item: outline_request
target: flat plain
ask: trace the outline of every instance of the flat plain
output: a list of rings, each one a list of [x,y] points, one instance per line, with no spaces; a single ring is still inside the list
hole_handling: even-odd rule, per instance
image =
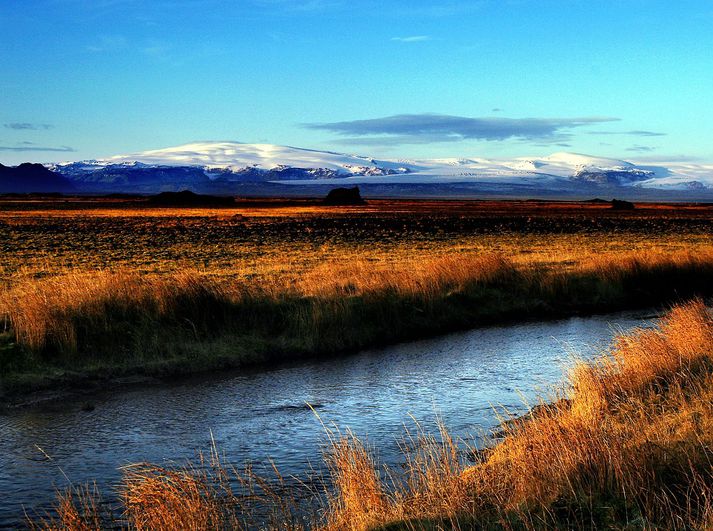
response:
[[[323,265],[348,265],[363,259],[377,266],[434,258],[460,253],[500,253],[519,263],[571,265],[598,256],[635,252],[696,252],[713,246],[713,205],[677,204],[641,204],[633,211],[614,211],[609,203],[594,202],[373,200],[361,207],[324,207],[316,201],[245,200],[237,202],[235,208],[215,209],[152,208],[140,200],[84,199],[39,199],[0,201],[0,278],[6,287],[26,278],[86,271],[127,268],[144,273],[165,273],[194,268],[219,277],[272,279],[278,277],[294,278]]]

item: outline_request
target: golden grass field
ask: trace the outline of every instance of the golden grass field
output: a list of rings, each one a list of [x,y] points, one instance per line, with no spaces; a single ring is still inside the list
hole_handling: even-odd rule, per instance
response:
[[[151,208],[140,200],[72,199],[61,200],[0,200],[0,369],[0,395],[21,394],[29,390],[87,384],[87,378],[103,381],[116,375],[186,373],[348,351],[490,323],[646,306],[713,292],[712,207],[704,205],[641,205],[634,211],[614,211],[608,203],[569,203],[473,201],[373,201],[362,207],[325,207],[314,201],[241,201],[233,208],[211,209]]]

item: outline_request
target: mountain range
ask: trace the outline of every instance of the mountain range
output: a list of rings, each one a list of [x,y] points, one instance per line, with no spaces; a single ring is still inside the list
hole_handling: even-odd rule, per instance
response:
[[[180,146],[92,160],[44,165],[24,164],[14,168],[0,167],[0,192],[72,192],[93,194],[106,193],[153,193],[188,189],[196,192],[238,195],[313,195],[338,186],[359,185],[368,195],[403,196],[490,196],[566,198],[582,198],[605,195],[637,199],[713,200],[713,165],[673,162],[639,164],[628,161],[562,152],[543,157],[504,159],[466,158],[380,160],[369,157],[266,144],[246,144],[235,142],[197,142]]]

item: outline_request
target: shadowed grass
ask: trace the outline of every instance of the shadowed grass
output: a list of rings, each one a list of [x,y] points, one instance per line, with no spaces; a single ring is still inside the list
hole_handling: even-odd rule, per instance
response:
[[[0,383],[8,392],[90,376],[99,377],[137,373],[149,374],[184,373],[343,352],[507,320],[565,316],[577,313],[640,307],[713,292],[713,253],[667,255],[654,253],[591,259],[573,267],[515,264],[501,255],[454,255],[428,261],[379,266],[360,260],[348,266],[325,263],[299,278],[267,281],[228,280],[193,271],[159,276],[144,276],[126,271],[82,273],[22,281],[0,294],[0,322],[7,322],[7,331],[0,338],[0,362],[6,370]]]
[[[279,529],[297,531],[306,530],[308,523],[317,521],[317,517],[303,510],[298,512],[300,503],[294,496],[295,490],[288,487],[275,468],[275,478],[267,478],[257,474],[249,467],[241,471],[223,462],[213,446],[208,460],[201,454],[197,463],[167,468],[149,463],[141,463],[122,467],[122,482],[118,487],[120,506],[116,508],[102,502],[101,495],[95,487],[75,487],[57,493],[57,502],[52,513],[34,520],[29,519],[28,524],[33,529],[80,531],[95,529],[167,530],[226,530]]]

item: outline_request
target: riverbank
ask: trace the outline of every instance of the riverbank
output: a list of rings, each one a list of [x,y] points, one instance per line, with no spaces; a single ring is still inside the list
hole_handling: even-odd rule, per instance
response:
[[[325,500],[317,490],[310,503],[316,508],[311,519],[301,520],[304,499],[276,483],[224,465],[216,450],[201,465],[173,468],[144,464],[126,468],[120,493],[123,504],[121,522],[133,528],[151,528],[160,525],[176,528],[250,528],[257,523],[267,529],[366,529],[505,528],[623,528],[708,529],[713,523],[713,453],[713,317],[702,301],[674,308],[655,328],[639,329],[617,338],[609,355],[574,367],[566,386],[557,388],[551,403],[536,406],[531,415],[508,421],[486,448],[468,452],[443,429],[438,435],[414,434],[403,444],[405,468],[384,470],[374,456],[378,451],[350,434],[330,433],[331,448],[324,457],[331,473]],[[96,491],[77,489],[61,496],[57,515],[40,526],[75,529],[109,523]]]
[[[348,437],[341,440],[332,459],[337,491],[330,504],[327,529],[428,529],[439,526],[502,528],[621,528],[709,529],[713,523],[713,451],[713,318],[701,301],[673,309],[655,330],[639,330],[617,339],[611,356],[575,367],[570,378],[571,388],[561,400],[539,407],[534,414],[505,425],[504,439],[479,455],[475,466],[465,466],[458,460],[454,443],[444,434],[431,442],[408,470],[405,486],[394,492],[374,473],[374,461],[358,440]]]
[[[518,264],[500,255],[455,255],[424,262],[409,262],[389,267],[374,268],[367,262],[316,270],[297,281],[227,281],[192,271],[154,277],[124,271],[70,274],[21,282],[0,295],[0,312],[9,329],[0,337],[1,398],[6,404],[21,401],[30,393],[47,390],[62,391],[116,383],[130,377],[168,377],[200,372],[269,364],[320,356],[335,356],[369,347],[416,339],[489,324],[606,312],[659,305],[696,296],[713,294],[713,253],[694,254],[653,253],[592,258],[577,265]]]

